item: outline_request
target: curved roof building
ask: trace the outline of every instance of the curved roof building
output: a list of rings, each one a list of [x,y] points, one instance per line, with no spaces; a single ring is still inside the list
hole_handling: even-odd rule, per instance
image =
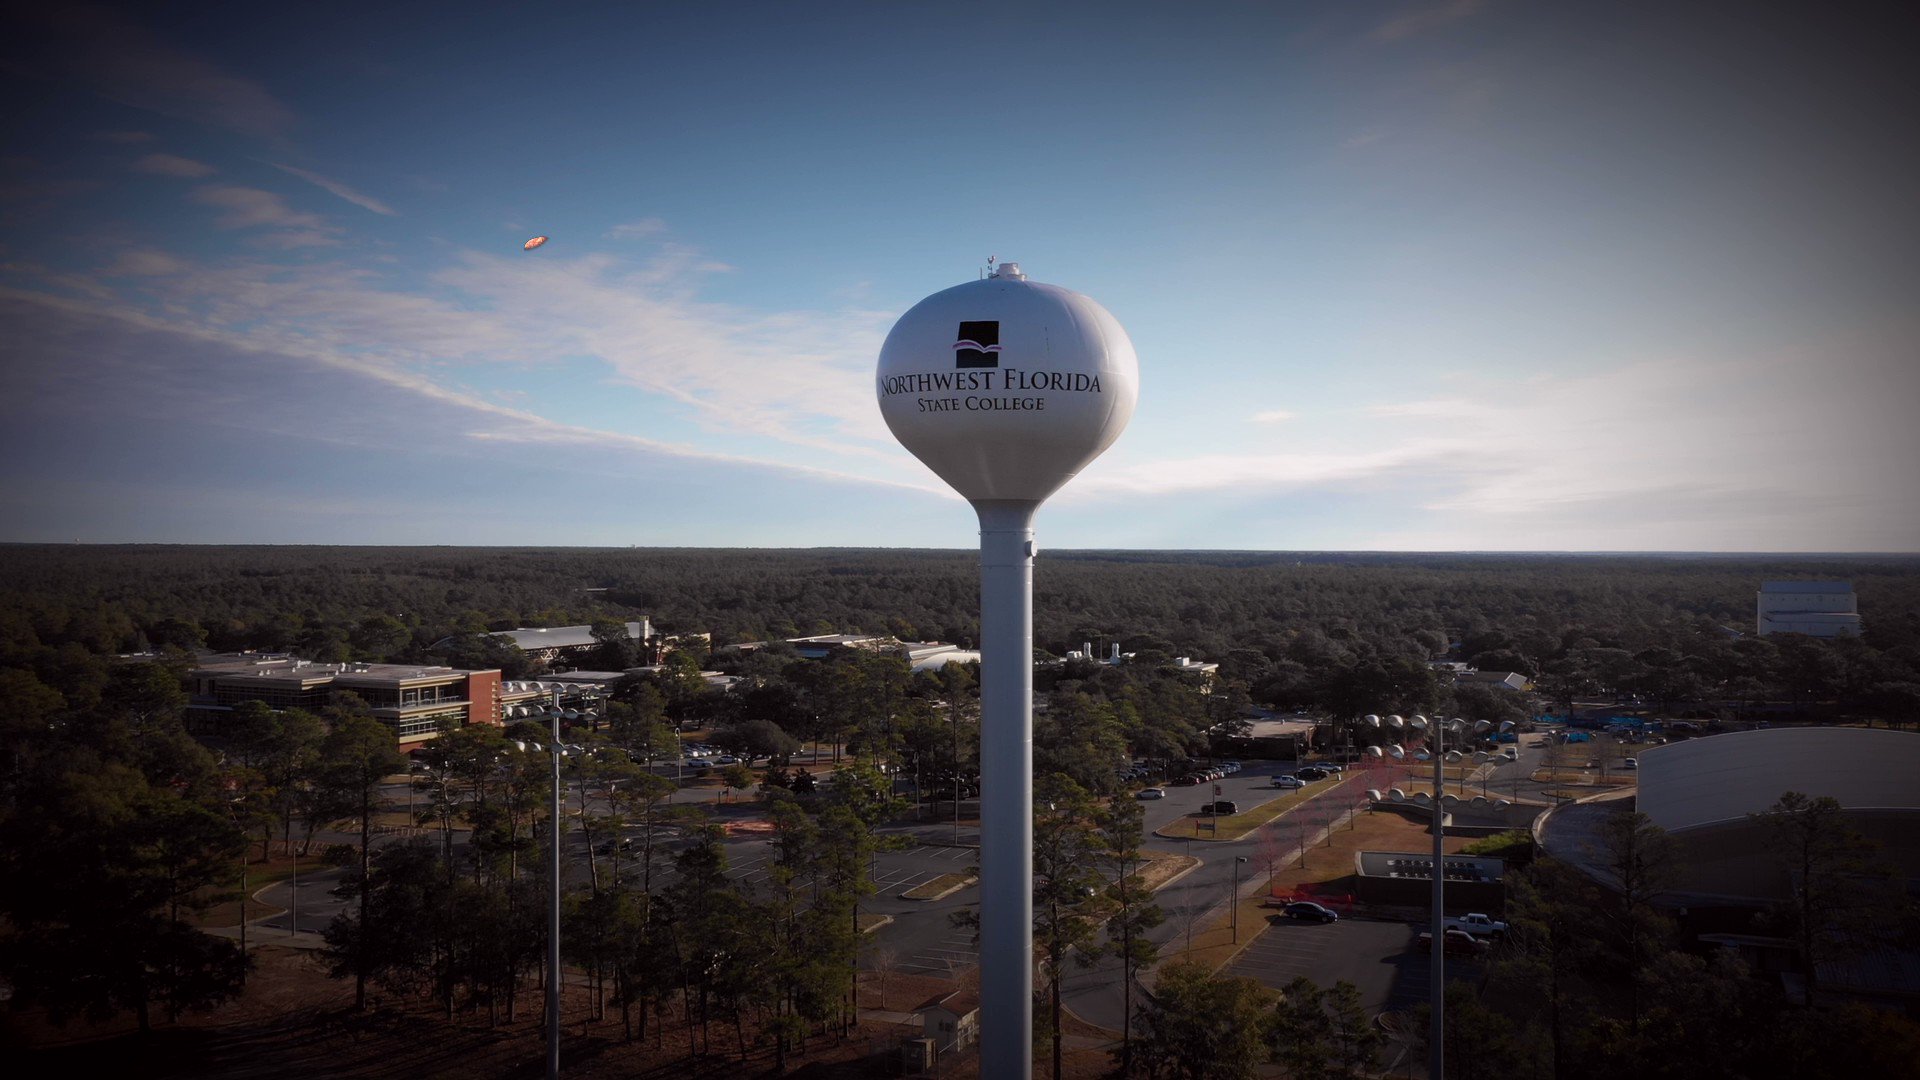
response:
[[[1884,729],[1822,727],[1766,729],[1689,740],[1644,750],[1639,756],[1638,809],[1669,832],[1745,820],[1747,814],[1765,811],[1786,791],[1833,798],[1848,810],[1920,810],[1920,734]]]
[[[1769,829],[1748,816],[1768,811],[1786,791],[1833,798],[1843,807],[1846,825],[1879,844],[1879,856],[1905,878],[1920,877],[1920,734],[1895,730],[1829,727],[1768,729],[1712,736],[1642,750],[1638,757],[1637,793],[1630,799],[1611,797],[1561,806],[1544,817],[1539,836],[1549,852],[1578,865],[1601,882],[1613,884],[1600,848],[1600,827],[1609,815],[1636,808],[1675,838],[1679,877],[1672,894],[1687,901],[1769,901],[1787,896],[1791,885]]]

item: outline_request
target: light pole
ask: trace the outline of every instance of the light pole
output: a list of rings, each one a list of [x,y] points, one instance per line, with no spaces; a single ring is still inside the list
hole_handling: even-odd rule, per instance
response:
[[[1430,744],[1426,752],[1433,765],[1431,896],[1430,929],[1430,987],[1429,1077],[1436,1080],[1444,1079],[1444,994],[1445,984],[1444,845],[1443,768],[1449,754],[1444,747],[1445,731],[1450,728],[1457,733],[1469,730],[1467,723],[1459,718],[1449,721],[1417,715],[1403,723],[1398,716],[1388,717],[1388,726],[1427,732]],[[1405,758],[1405,749],[1398,744],[1383,748],[1369,747],[1375,757]],[[1488,730],[1492,725],[1482,719],[1470,727],[1476,733]],[[1454,760],[1462,760],[1466,756],[1455,750],[1450,754]]]
[[[561,756],[559,691],[555,690],[553,706],[549,710],[551,725],[550,873],[551,877],[546,1008],[547,1044],[547,1078],[557,1080],[559,1073],[560,1041],[560,921],[561,899]]]
[[[297,935],[298,891],[299,882],[298,875],[298,853],[292,850],[289,843],[289,855],[291,863],[291,870],[289,904],[289,938]]]
[[[1230,905],[1232,924],[1233,941],[1237,944],[1238,938],[1237,916],[1238,910],[1238,887],[1240,866],[1248,861],[1247,856],[1235,856],[1233,862],[1233,884],[1230,896]]]
[[[959,726],[958,689],[959,678],[955,677],[949,680],[950,715],[953,739],[953,766],[952,770],[953,792],[953,842],[957,847],[960,841],[961,801],[962,790],[961,775],[961,743]]]
[[[981,562],[981,846],[980,851],[981,1075],[1010,1080],[1031,1076],[1032,972],[1032,589],[1035,513],[1040,505],[1116,440],[1133,413],[1138,393],[1138,362],[1124,329],[1104,308],[1081,294],[1027,280],[1016,263],[1003,263],[988,277],[941,291],[912,307],[893,326],[881,350],[875,378],[879,410],[896,439],[972,504],[979,522]]]

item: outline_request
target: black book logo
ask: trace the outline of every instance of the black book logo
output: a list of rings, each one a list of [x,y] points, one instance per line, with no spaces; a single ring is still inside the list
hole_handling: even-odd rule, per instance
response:
[[[959,324],[957,339],[954,346],[957,368],[997,368],[1000,350],[998,321],[964,321]]]

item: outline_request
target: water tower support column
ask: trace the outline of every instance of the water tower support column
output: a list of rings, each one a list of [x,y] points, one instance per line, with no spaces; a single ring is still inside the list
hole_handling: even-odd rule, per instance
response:
[[[1039,502],[1008,500],[976,500],[981,536],[981,650],[982,656],[981,791],[981,1075],[1006,1080],[1031,1076],[1032,1052],[1032,616],[1033,518]]]

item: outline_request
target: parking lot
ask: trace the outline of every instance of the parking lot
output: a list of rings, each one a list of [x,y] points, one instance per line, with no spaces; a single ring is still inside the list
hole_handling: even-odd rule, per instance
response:
[[[1343,979],[1358,987],[1364,1006],[1371,1012],[1403,1010],[1426,1001],[1431,960],[1426,949],[1417,945],[1417,928],[1401,922],[1348,917],[1330,925],[1299,922],[1275,916],[1228,965],[1222,974],[1251,978],[1277,990],[1297,976],[1305,976],[1324,989]],[[1449,978],[1478,980],[1481,971],[1475,961],[1451,958],[1447,967]]]

